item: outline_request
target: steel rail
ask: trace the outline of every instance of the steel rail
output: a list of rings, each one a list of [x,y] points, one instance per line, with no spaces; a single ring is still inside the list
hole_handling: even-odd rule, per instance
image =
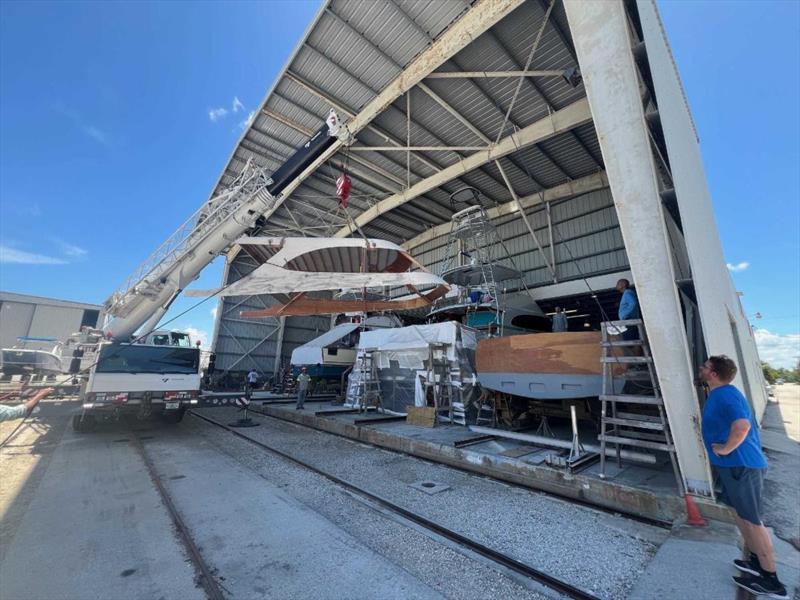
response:
[[[163,503],[169,513],[179,537],[185,548],[198,574],[198,581],[208,596],[209,600],[225,600],[225,596],[200,552],[192,537],[190,532],[156,470],[152,461],[147,454],[141,441],[136,431],[131,431],[132,445],[140,456],[147,469],[149,475],[160,495]]]
[[[387,499],[366,490],[350,482],[316,467],[300,459],[248,436],[237,430],[190,409],[191,415],[228,432],[252,444],[313,472],[350,491],[371,501],[408,520],[496,563],[523,575],[575,600],[599,600],[598,596],[515,559],[510,556],[471,539],[396,504]]]
[[[265,413],[250,406],[248,410],[261,416],[345,439],[355,443],[364,444],[389,452],[416,459],[431,464],[445,467],[466,473],[475,477],[481,477],[510,486],[541,494],[607,514],[624,518],[663,529],[671,530],[674,524],[670,521],[646,516],[600,505],[553,491],[540,489],[490,475],[479,473],[462,466],[442,462],[376,444],[366,440],[356,439],[312,425],[307,424]],[[359,422],[353,424],[360,426]]]

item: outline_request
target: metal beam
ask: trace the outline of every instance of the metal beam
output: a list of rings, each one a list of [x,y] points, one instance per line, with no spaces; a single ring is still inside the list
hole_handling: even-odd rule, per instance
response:
[[[351,160],[360,164],[387,179],[401,186],[401,188],[396,188],[387,187],[386,189],[394,192],[403,187],[404,183],[402,179],[380,167],[360,157],[351,157]],[[307,137],[311,137],[315,133],[311,130],[293,121],[287,117],[265,107],[262,111],[263,114],[303,134]],[[357,172],[351,166],[350,171]]]
[[[407,146],[403,147],[389,146],[359,146],[350,148],[350,152],[431,152],[436,151],[459,152],[470,152],[482,150],[486,150],[488,146]]]
[[[563,77],[563,71],[551,70],[541,70],[537,71],[533,70],[526,71],[522,70],[514,71],[470,71],[448,72],[437,72],[429,74],[427,79],[448,79],[471,78],[506,78],[529,77]]]
[[[396,100],[454,55],[522,4],[525,0],[479,0],[469,9],[435,41],[423,51],[391,82],[356,115],[345,124],[350,135],[355,135],[390,106]],[[276,200],[275,207],[264,216],[269,217],[278,205],[296,189],[304,179],[313,174],[315,170],[337,152],[342,146],[342,140],[338,140],[329,148],[286,187]]]
[[[640,93],[640,81],[633,55],[628,18],[623,0],[600,2],[565,0],[565,7],[603,155],[606,159],[606,169],[637,292],[684,485],[686,492],[713,497],[712,479],[699,429],[700,421],[699,401],[693,382],[695,377],[686,334],[658,184],[658,176],[650,144]]]
[[[279,383],[274,381],[278,376],[282,360],[282,352],[285,328],[286,318],[284,315],[279,318],[279,327],[278,338],[276,344],[275,359],[273,371],[273,383]]]
[[[562,184],[550,189],[520,198],[519,202],[513,201],[487,209],[487,214],[491,220],[516,213],[520,204],[526,210],[543,202],[547,203],[561,199],[580,195],[608,187],[608,182],[604,172],[599,172],[594,174]],[[404,247],[410,251],[425,243],[448,234],[451,228],[451,223],[449,222],[429,229],[420,235],[405,242]]]
[[[287,71],[285,76],[292,81],[310,93],[331,106],[338,112],[349,118],[354,117],[357,111],[346,107],[342,104],[323,91],[293,72]],[[368,124],[365,129],[382,138],[387,142],[399,147],[405,146],[400,140],[374,124]],[[417,160],[435,172],[438,172],[442,167],[432,162],[421,156],[414,156]]]
[[[461,175],[523,148],[566,132],[577,126],[591,121],[592,117],[587,100],[582,99],[510,135],[488,149],[475,153],[448,167],[437,174],[418,182],[409,189],[382,200],[356,218],[356,223],[361,226],[429,191]],[[337,237],[346,237],[350,232],[344,229],[337,232]]]
[[[540,253],[545,264],[553,277],[555,282],[555,271],[553,266],[548,259],[540,242],[539,239],[530,223],[526,213],[520,204],[519,199],[510,182],[499,160],[495,162],[500,172],[513,199],[517,204],[519,213],[524,223],[535,243]]]

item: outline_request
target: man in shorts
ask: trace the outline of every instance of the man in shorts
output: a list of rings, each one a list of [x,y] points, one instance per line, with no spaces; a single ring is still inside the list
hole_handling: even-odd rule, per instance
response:
[[[736,363],[726,356],[710,356],[700,368],[699,375],[709,388],[709,395],[703,410],[702,433],[709,459],[722,484],[721,500],[735,509],[736,523],[750,552],[748,559],[734,559],[734,566],[746,575],[733,578],[736,585],[755,595],[779,599],[789,598],[785,587],[778,579],[770,534],[762,523],[763,504],[762,499],[763,480],[768,465],[762,450],[757,426],[747,400],[737,388],[730,384],[737,372]]]

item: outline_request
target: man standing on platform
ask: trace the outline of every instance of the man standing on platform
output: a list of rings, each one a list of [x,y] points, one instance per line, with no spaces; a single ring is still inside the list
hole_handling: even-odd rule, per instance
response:
[[[296,410],[302,410],[308,391],[309,383],[311,379],[307,372],[307,367],[302,367],[300,373],[297,378],[297,401]]]
[[[772,542],[769,533],[762,522],[763,503],[762,498],[763,481],[767,468],[767,461],[762,451],[759,433],[750,406],[741,392],[730,383],[737,373],[737,366],[728,356],[710,356],[699,370],[699,374],[710,390],[703,412],[702,433],[709,460],[722,484],[721,500],[735,509],[736,523],[751,555],[745,560],[736,558],[733,565],[747,575],[733,578],[736,585],[754,594],[779,599],[788,598],[786,587],[778,580]]]
[[[248,393],[257,386],[258,380],[258,373],[253,367],[246,377],[246,393]]]
[[[619,279],[616,285],[616,290],[621,293],[618,315],[619,320],[639,319],[640,315],[638,301],[636,294],[630,285],[629,279]],[[626,330],[622,334],[622,339],[626,341],[639,340],[638,328],[635,326],[625,326]]]
[[[556,307],[555,310],[556,311],[552,319],[552,332],[563,332],[567,331],[568,327],[568,323],[567,318],[563,311],[561,307]]]

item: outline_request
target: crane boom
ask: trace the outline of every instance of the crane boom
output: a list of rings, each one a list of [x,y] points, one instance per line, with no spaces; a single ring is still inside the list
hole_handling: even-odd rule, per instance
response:
[[[147,258],[105,302],[107,321],[103,330],[106,335],[118,340],[128,339],[136,332],[143,336],[153,330],[180,292],[217,256],[223,252],[252,227],[260,216],[277,208],[279,193],[325,150],[334,142],[338,121],[332,110],[326,123],[282,165],[270,175],[250,158],[234,181],[223,191],[212,198],[189,218],[154,252]]]
[[[104,332],[116,339],[128,338],[145,323],[152,330],[179,292],[200,274],[201,270],[252,226],[260,215],[270,209],[274,199],[267,189],[271,181],[264,169],[250,160],[229,188],[213,198],[192,215],[162,244],[137,269],[105,302],[107,315],[113,318],[104,326]]]

